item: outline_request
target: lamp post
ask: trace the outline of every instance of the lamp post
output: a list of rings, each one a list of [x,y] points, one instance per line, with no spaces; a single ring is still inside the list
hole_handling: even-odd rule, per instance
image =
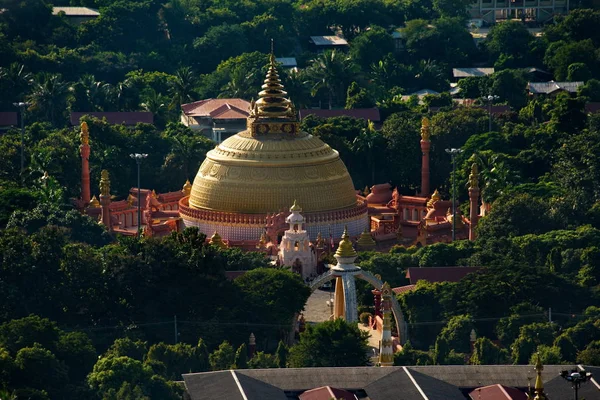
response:
[[[140,169],[141,163],[143,159],[147,158],[148,154],[141,153],[134,153],[129,156],[136,161],[137,167],[137,179],[138,195],[137,204],[138,208],[137,217],[138,222],[137,229],[137,233],[138,237],[140,236],[141,220],[141,192],[140,173]]]
[[[451,154],[452,164],[452,213],[453,217],[452,222],[452,241],[455,241],[456,225],[456,195],[455,172],[455,159],[456,155],[461,153],[463,151],[459,148],[453,148],[449,149],[445,149],[446,153]]]
[[[572,369],[571,371],[567,370],[560,371],[560,376],[567,381],[570,382],[573,389],[575,393],[575,400],[578,400],[578,391],[582,383],[589,381],[592,377],[592,373],[588,372],[584,370]]]
[[[24,160],[24,140],[25,126],[24,122],[25,108],[29,107],[31,103],[25,102],[16,102],[12,104],[19,109],[20,117],[21,132],[20,145],[20,171],[21,183],[23,182]]]
[[[492,128],[492,114],[491,112],[493,101],[498,99],[500,97],[496,95],[488,95],[486,99],[487,99],[488,103],[488,111],[489,121],[488,132],[491,132]]]

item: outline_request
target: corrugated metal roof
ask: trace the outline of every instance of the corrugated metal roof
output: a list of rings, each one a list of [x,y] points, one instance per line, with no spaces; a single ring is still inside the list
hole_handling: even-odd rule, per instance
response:
[[[53,7],[52,14],[57,16],[60,12],[64,12],[68,16],[79,16],[96,17],[100,15],[98,10],[86,7],[70,7]]]
[[[546,82],[529,82],[528,84],[529,92],[532,94],[549,94],[561,90],[566,91],[570,93],[576,93],[579,86],[583,85],[585,83],[581,81],[569,82],[561,82],[550,81]]]
[[[453,76],[456,78],[472,77],[485,76],[491,75],[495,72],[494,68],[453,68]]]
[[[297,61],[295,57],[282,57],[274,59],[276,62],[282,64],[283,67],[290,68],[297,67]]]
[[[338,36],[311,36],[310,41],[317,46],[347,46],[348,42],[344,39]]]

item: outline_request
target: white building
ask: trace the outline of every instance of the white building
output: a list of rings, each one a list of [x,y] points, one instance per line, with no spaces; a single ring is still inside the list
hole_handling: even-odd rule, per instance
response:
[[[289,229],[285,231],[279,247],[279,261],[281,265],[292,267],[294,271],[300,273],[303,279],[305,279],[316,273],[317,260],[315,251],[310,244],[309,235],[304,228],[305,218],[299,213],[303,210],[295,203],[290,209],[291,214],[285,220],[289,225]]]

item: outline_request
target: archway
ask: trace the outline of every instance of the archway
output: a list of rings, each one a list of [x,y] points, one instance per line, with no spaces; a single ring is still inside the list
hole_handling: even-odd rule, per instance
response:
[[[396,326],[399,337],[399,341],[401,345],[404,345],[408,339],[408,331],[404,317],[396,297],[392,295],[392,312],[394,316]],[[336,276],[336,271],[330,269],[313,280],[309,285],[312,294],[316,290],[324,284],[335,279],[339,276],[339,271]],[[369,272],[364,270],[360,270],[360,273],[354,276],[367,282],[377,289],[382,289],[383,285],[383,281]]]

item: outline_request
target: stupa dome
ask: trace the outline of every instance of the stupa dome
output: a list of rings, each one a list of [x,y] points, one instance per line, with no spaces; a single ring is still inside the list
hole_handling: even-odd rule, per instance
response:
[[[286,210],[295,202],[301,205],[310,227],[318,220],[322,226],[334,226],[334,232],[341,230],[343,225],[338,226],[337,219],[349,219],[352,233],[358,235],[367,224],[366,207],[357,198],[352,180],[338,152],[318,138],[300,130],[294,107],[288,99],[276,71],[273,54],[271,64],[257,101],[252,103],[246,130],[228,138],[208,153],[193,182],[190,195],[180,206],[180,212],[186,224],[208,229],[214,225],[225,238],[239,240],[251,239],[232,226],[241,222],[264,227],[266,215]],[[231,235],[216,226],[220,222],[233,227]],[[261,233],[257,231],[253,239],[257,239]]]

